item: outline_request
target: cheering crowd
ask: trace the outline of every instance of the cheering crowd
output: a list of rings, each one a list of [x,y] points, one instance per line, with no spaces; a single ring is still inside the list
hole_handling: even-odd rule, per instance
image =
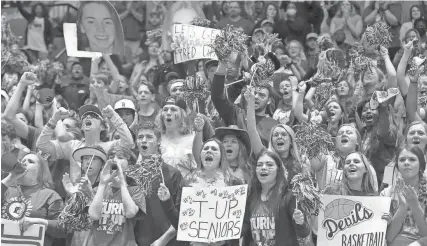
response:
[[[13,45],[9,27],[2,21],[1,131],[2,135],[2,218],[19,222],[21,232],[34,224],[46,225],[44,246],[83,245],[170,246],[174,245],[249,246],[316,246],[318,214],[297,203],[302,200],[293,191],[296,181],[304,176],[311,181],[312,190],[320,194],[351,196],[386,196],[392,199],[390,211],[381,217],[387,221],[386,241],[389,246],[427,246],[427,181],[426,177],[427,131],[427,61],[426,56],[427,9],[424,1],[408,6],[403,2],[378,1],[272,2],[209,1],[197,2],[112,2],[121,21],[125,48],[123,54],[106,54],[92,58],[67,57],[65,62],[54,61],[51,55],[54,32],[47,8],[41,3],[35,4],[29,12],[18,1],[17,8],[28,21],[24,47],[18,52]],[[176,241],[183,187],[223,187],[248,184],[247,202],[240,239],[209,243]],[[211,45],[218,58],[174,62],[175,43],[168,34],[173,24],[182,20],[191,17],[189,24],[218,29],[230,37],[223,45]],[[97,1],[83,3],[93,13],[110,13],[106,4]],[[98,16],[88,17],[89,11],[75,17],[83,27],[98,21]],[[103,23],[115,18],[106,16]],[[234,38],[243,42],[230,43]],[[3,54],[15,54],[6,59]],[[93,45],[88,34],[89,46]]]

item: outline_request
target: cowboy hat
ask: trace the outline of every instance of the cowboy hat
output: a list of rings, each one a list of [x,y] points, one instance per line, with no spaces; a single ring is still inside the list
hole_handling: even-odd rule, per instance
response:
[[[219,139],[219,140],[223,140],[225,136],[230,135],[235,135],[245,146],[249,154],[251,152],[251,148],[250,139],[247,131],[242,129],[240,129],[235,125],[231,125],[227,127],[219,127],[215,129],[215,137]]]

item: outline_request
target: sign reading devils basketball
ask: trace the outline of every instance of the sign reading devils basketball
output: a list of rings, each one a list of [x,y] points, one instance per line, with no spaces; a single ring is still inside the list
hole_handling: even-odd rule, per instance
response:
[[[323,203],[323,208],[319,215],[318,245],[339,246],[385,246],[385,237],[387,226],[387,221],[381,218],[385,215],[389,213],[391,199],[386,197],[368,197],[346,196],[340,196],[324,195],[321,199]]]

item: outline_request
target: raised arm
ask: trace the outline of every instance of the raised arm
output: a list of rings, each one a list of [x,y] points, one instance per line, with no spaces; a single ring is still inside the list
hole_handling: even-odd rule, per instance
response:
[[[109,87],[109,91],[112,93],[117,93],[119,85],[120,77],[119,71],[118,69],[113,62],[109,54],[103,54],[103,58],[108,66],[109,67],[112,78],[113,79]]]
[[[203,141],[203,130],[205,122],[205,121],[201,115],[199,114],[195,117],[194,121],[194,125],[196,133],[196,134],[193,140],[193,150],[192,148],[193,155],[199,169],[201,167],[201,163],[200,154],[202,149]]]
[[[245,99],[247,103],[247,129],[250,139],[252,150],[255,156],[259,156],[264,148],[259,134],[258,133],[256,125],[255,108],[255,97],[254,88],[252,87],[247,87],[246,91],[244,95]]]
[[[117,112],[115,112],[111,105],[108,105],[107,107],[102,110],[102,113],[105,118],[109,119],[109,120],[111,124],[109,125],[113,126],[117,133],[120,137],[120,139],[111,141],[112,142],[120,141],[120,145],[127,148],[132,149],[134,148],[134,143],[132,135],[128,127],[124,122]]]
[[[226,66],[220,61],[218,67],[213,79],[211,89],[211,97],[213,104],[217,110],[219,114],[224,121],[226,125],[236,125],[235,121],[235,117],[237,106],[232,103],[226,96],[224,92],[224,87],[226,70]]]
[[[409,123],[415,121],[421,120],[421,118],[418,114],[418,84],[419,77],[420,73],[424,70],[424,66],[421,66],[417,71],[415,75],[416,76],[410,76],[410,83],[407,96],[406,99],[406,111],[408,122]]]
[[[16,2],[18,10],[27,21],[31,21],[29,20],[33,17],[32,16],[29,12],[24,9],[22,5],[22,1],[18,1]]]
[[[385,65],[387,73],[387,83],[386,87],[387,89],[392,88],[397,88],[397,82],[396,71],[391,60],[390,59],[388,52],[388,49],[382,46],[380,48],[380,53],[385,63]]]
[[[307,82],[303,81],[298,84],[298,93],[293,94],[293,96],[297,95],[296,96],[295,102],[293,106],[295,117],[297,117],[298,120],[306,122],[309,120],[308,115],[304,114],[303,109],[304,96],[306,89],[306,83]]]
[[[14,125],[16,130],[17,136],[23,139],[28,139],[28,125],[27,125],[16,117],[17,112],[20,105],[20,98],[24,91],[27,86],[34,84],[35,81],[34,78],[35,75],[30,73],[24,73],[21,78],[13,95],[8,103],[4,112],[4,116],[7,121]]]
[[[378,3],[375,4],[375,9],[373,10],[372,11],[372,12],[367,15],[366,16],[364,19],[365,24],[370,25],[374,23],[375,21],[376,15],[378,14],[379,8]],[[364,10],[366,11],[364,12],[369,11],[372,9],[369,7],[368,7]]]
[[[402,95],[404,97],[407,95],[408,91],[408,82],[407,82],[405,77],[407,64],[413,49],[413,43],[414,42],[410,41],[404,46],[404,52],[402,57],[397,68],[397,82]]]

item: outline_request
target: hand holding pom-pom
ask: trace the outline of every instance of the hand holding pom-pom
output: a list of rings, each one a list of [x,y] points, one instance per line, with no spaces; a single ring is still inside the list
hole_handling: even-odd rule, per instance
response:
[[[18,82],[26,86],[28,86],[34,84],[36,82],[37,78],[35,74],[31,72],[25,72],[21,77],[20,81]]]
[[[414,40],[410,40],[412,41],[408,41],[404,46],[404,52],[408,54],[411,54],[412,52],[412,51],[414,44],[413,45]]]
[[[301,210],[296,209],[293,214],[293,220],[294,220],[296,224],[301,225],[305,224],[304,223],[304,215]]]
[[[164,202],[170,199],[171,196],[170,195],[169,189],[164,185],[166,184],[160,183],[160,186],[158,190],[158,194],[157,194],[160,200]]]

